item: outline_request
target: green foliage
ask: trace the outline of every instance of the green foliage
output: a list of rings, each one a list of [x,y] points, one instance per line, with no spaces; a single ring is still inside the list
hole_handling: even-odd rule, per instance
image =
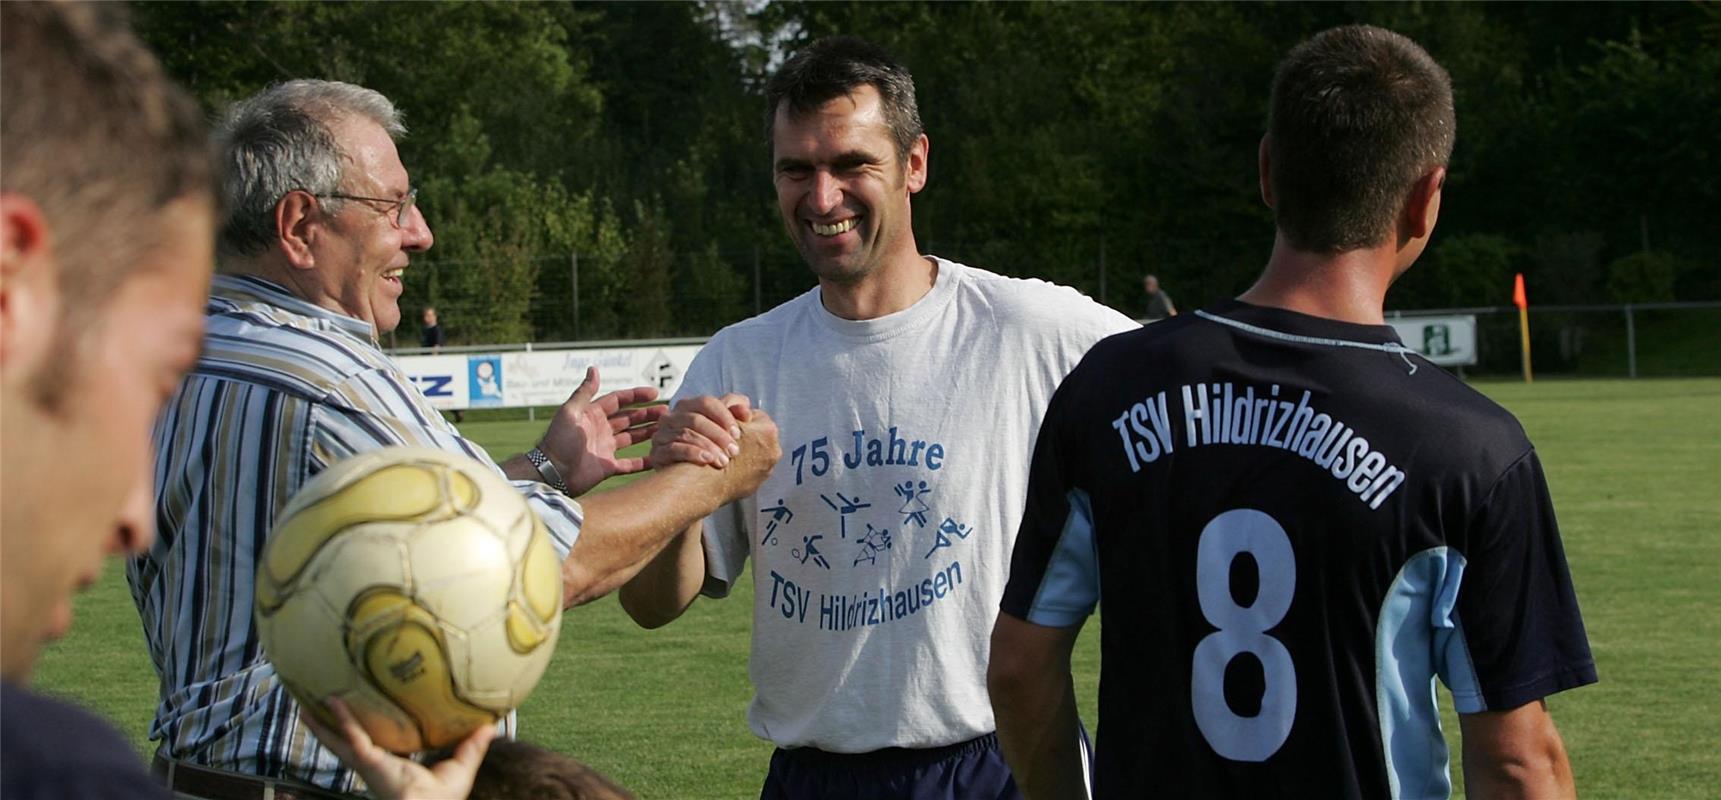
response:
[[[643,204],[635,204],[636,224],[632,241],[626,260],[629,269],[625,279],[625,299],[618,338],[643,338],[669,330],[672,323],[671,301],[672,297],[671,281],[675,254],[670,243],[670,232],[661,211],[648,211]]]
[[[676,289],[674,333],[687,336],[704,335],[748,314],[750,308],[747,281],[719,256],[716,245],[712,243],[682,261],[673,283]]]
[[[449,344],[520,342],[563,331],[566,324],[570,339],[572,320],[535,325],[540,310],[534,307],[546,285],[556,290],[556,300],[570,297],[571,274],[562,261],[544,254],[584,252],[593,263],[616,262],[627,247],[620,224],[607,208],[587,195],[570,196],[560,183],[492,164],[489,139],[468,109],[460,108],[452,117],[449,135],[432,146],[432,158],[454,165],[448,170],[421,178],[421,202],[439,240],[429,253],[417,260],[429,266],[429,281],[409,281],[403,304],[415,308],[419,302],[437,304],[450,331]],[[614,278],[600,273],[587,279],[598,297],[609,295]]]
[[[1585,304],[1601,302],[1604,264],[1602,257],[1608,241],[1602,233],[1591,230],[1550,230],[1537,234],[1532,253],[1533,266],[1526,278],[1530,302],[1542,304]]]
[[[1436,236],[1421,259],[1393,287],[1389,302],[1392,307],[1402,309],[1495,306],[1509,302],[1513,275],[1521,270],[1522,249],[1509,238],[1493,234],[1462,234],[1453,236]]]
[[[1610,298],[1625,302],[1664,302],[1673,300],[1675,282],[1682,270],[1677,258],[1668,253],[1657,251],[1645,251],[1623,257],[1612,262],[1607,269],[1607,293]]]
[[[1647,248],[1683,264],[1667,296],[1688,301],[1721,295],[1721,229],[1707,218],[1721,203],[1721,12],[1695,4],[1554,4],[690,3],[249,3],[217,2],[134,4],[139,29],[211,110],[288,77],[323,77],[359,82],[386,93],[404,110],[413,133],[400,145],[438,241],[409,274],[407,302],[443,305],[453,341],[706,334],[752,311],[755,291],[767,307],[804,289],[812,278],[782,237],[764,151],[762,87],[771,65],[818,36],[855,33],[887,47],[913,69],[931,145],[931,183],[913,201],[921,249],[1012,274],[1059,280],[1133,310],[1141,275],[1153,271],[1186,308],[1238,293],[1252,282],[1273,243],[1272,214],[1260,200],[1255,163],[1273,70],[1285,51],[1314,32],[1351,21],[1383,25],[1414,37],[1450,70],[1457,94],[1459,135],[1429,262],[1411,271],[1394,293],[1395,307],[1497,303],[1503,267],[1528,274],[1540,303],[1616,301],[1609,265]]]

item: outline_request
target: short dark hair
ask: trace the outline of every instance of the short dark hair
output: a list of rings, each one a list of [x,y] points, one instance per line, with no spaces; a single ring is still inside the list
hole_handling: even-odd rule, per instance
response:
[[[1296,46],[1280,64],[1273,82],[1268,126],[1270,177],[1277,225],[1294,247],[1311,252],[1336,253],[1377,245],[1384,241],[1408,193],[1428,170],[1449,163],[1457,131],[1449,74],[1421,47],[1402,35],[1374,26],[1350,25],[1327,30]]]
[[[64,304],[56,335],[57,346],[68,350],[141,261],[137,256],[156,246],[159,216],[173,201],[195,197],[214,202],[214,163],[201,110],[193,99],[169,79],[156,59],[130,30],[123,5],[115,3],[2,2],[0,10],[0,190],[29,197],[40,208],[49,226]],[[46,371],[37,390],[44,404],[54,407],[66,369]]]
[[[470,800],[630,800],[634,796],[606,776],[572,758],[531,744],[509,739],[495,739],[492,743],[477,773],[469,796]]]
[[[913,78],[909,70],[881,48],[855,37],[835,36],[814,41],[790,57],[767,83],[765,130],[767,147],[774,147],[773,137],[776,112],[786,103],[790,116],[810,114],[832,99],[848,95],[861,86],[872,85],[877,91],[900,158],[905,157],[924,132],[918,109]]]

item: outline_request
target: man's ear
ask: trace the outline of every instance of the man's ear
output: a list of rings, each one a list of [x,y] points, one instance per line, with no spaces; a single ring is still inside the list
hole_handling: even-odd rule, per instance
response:
[[[1424,174],[1413,186],[1406,199],[1400,221],[1400,242],[1423,239],[1430,236],[1436,224],[1440,207],[1443,188],[1447,173],[1445,166],[1439,166]]]
[[[324,224],[324,215],[316,198],[308,192],[296,190],[287,193],[275,206],[275,227],[277,235],[277,245],[292,267],[298,269],[314,269],[315,261],[312,244],[316,236],[321,235],[320,226]]]
[[[8,386],[16,378],[35,374],[40,360],[49,351],[60,314],[61,299],[59,265],[53,250],[51,229],[43,213],[34,200],[16,193],[0,193],[0,373]]]
[[[1270,142],[1269,135],[1263,135],[1258,146],[1258,154],[1259,188],[1261,197],[1268,208],[1274,208],[1274,200],[1270,176]]]
[[[906,166],[907,170],[906,181],[908,190],[911,194],[917,193],[926,186],[929,175],[929,138],[923,133],[919,137],[908,153]]]

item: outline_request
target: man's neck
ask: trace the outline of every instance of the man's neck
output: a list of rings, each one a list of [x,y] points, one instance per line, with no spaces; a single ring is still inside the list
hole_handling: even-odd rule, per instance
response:
[[[307,277],[307,273],[297,270],[277,259],[264,256],[251,258],[238,258],[223,260],[218,266],[218,274],[256,277],[276,284],[291,294],[306,302],[329,311],[357,319],[357,316],[342,306],[336,298],[322,291]]]
[[[834,315],[848,320],[865,320],[876,319],[906,309],[930,292],[937,279],[938,266],[936,261],[911,252],[907,256],[894,259],[872,273],[853,283],[846,283],[820,278],[820,295],[824,307]]]
[[[249,258],[239,257],[226,257],[218,260],[215,273],[219,275],[246,276],[259,278],[293,290],[294,295],[298,293],[289,270],[275,264],[268,259],[260,257]]]
[[[1397,253],[1390,242],[1375,247],[1330,254],[1297,250],[1280,231],[1276,238],[1273,252],[1260,278],[1237,299],[1256,305],[1286,309],[1313,316],[1361,324],[1383,324],[1385,294],[1394,277]]]

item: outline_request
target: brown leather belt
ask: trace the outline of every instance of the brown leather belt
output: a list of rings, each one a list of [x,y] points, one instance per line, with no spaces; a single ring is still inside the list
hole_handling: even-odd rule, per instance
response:
[[[175,793],[205,800],[351,800],[352,796],[301,784],[194,765],[181,762],[173,762],[157,755],[152,759],[151,772]]]

